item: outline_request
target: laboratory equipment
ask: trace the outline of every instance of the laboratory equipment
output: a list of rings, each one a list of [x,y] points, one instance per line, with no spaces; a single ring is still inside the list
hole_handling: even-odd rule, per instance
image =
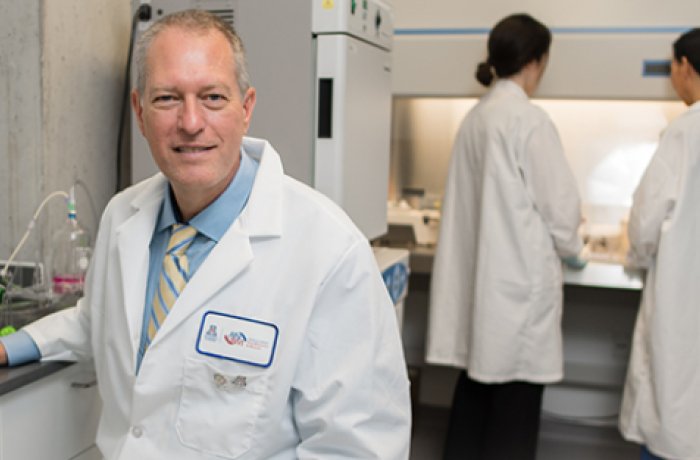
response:
[[[13,266],[13,262],[24,245],[35,226],[37,218],[38,218],[45,206],[52,198],[63,197],[69,199],[69,194],[63,191],[57,191],[48,195],[37,208],[32,218],[27,226],[27,228],[21,239],[0,271],[0,283],[7,288],[11,280],[8,277],[8,273]]]
[[[404,306],[405,299],[408,292],[408,285],[410,272],[409,263],[409,251],[405,249],[382,247],[373,247],[374,256],[377,261],[383,279],[395,308],[400,332],[403,328]]]
[[[433,246],[437,243],[440,219],[440,211],[436,209],[426,209],[414,208],[405,201],[401,199],[398,203],[394,202],[389,202],[387,208],[387,218],[389,226],[389,236],[391,235],[393,227],[405,227],[409,229],[412,239],[411,243],[417,244],[423,246]]]
[[[564,269],[565,303],[562,325],[564,338],[564,382],[546,388],[543,406],[546,414],[579,423],[613,423],[618,409],[642,283],[641,275],[622,266],[627,245],[625,222],[633,192],[657,144],[660,132],[686,107],[677,100],[668,77],[673,41],[693,23],[690,3],[674,0],[668,6],[642,0],[642,8],[613,8],[599,0],[556,8],[537,2],[498,2],[475,9],[468,3],[448,0],[438,9],[422,8],[420,2],[410,1],[411,7],[398,6],[393,53],[393,104],[391,180],[393,195],[399,199],[404,188],[423,188],[428,193],[442,193],[452,146],[460,122],[485,91],[472,76],[478,63],[485,59],[486,41],[493,20],[517,10],[525,10],[552,28],[553,40],[548,66],[533,102],[547,111],[557,128],[581,193],[586,224],[581,228],[590,244],[587,249],[591,261],[582,271]]]
[[[676,38],[696,22],[697,10],[684,0],[672,0],[663,6],[649,1],[646,8],[641,5],[633,12],[623,6],[611,9],[608,3],[597,0],[574,6],[576,14],[566,7],[558,9],[541,2],[498,2],[475,11],[468,3],[451,0],[442,3],[441,8],[405,8],[395,30],[393,95],[446,97],[482,95],[486,91],[472,76],[477,64],[485,59],[487,37],[494,19],[516,11],[525,10],[551,28],[553,39],[546,72],[537,91],[537,96],[552,99],[631,99],[652,100],[675,99],[675,94],[669,81],[671,45]],[[468,13],[448,16],[450,10],[469,9]]]
[[[559,132],[583,201],[583,212],[586,220],[581,230],[588,244],[582,255],[590,260],[583,270],[565,269],[563,274],[566,292],[563,318],[565,382],[546,389],[543,406],[549,416],[566,417],[567,421],[586,423],[610,423],[619,406],[623,381],[642,282],[641,272],[623,267],[627,245],[625,220],[635,188],[653,152],[660,133],[671,120],[685,109],[682,103],[673,101],[584,100],[537,99],[532,100],[550,115]],[[391,180],[400,189],[408,187],[425,188],[427,193],[439,193],[443,190],[452,146],[460,122],[476,102],[476,98],[451,98],[401,97],[394,100],[393,154],[398,156]],[[390,235],[396,218],[390,208]],[[419,229],[421,221],[414,221]]]
[[[91,251],[89,234],[78,224],[75,203],[75,188],[71,187],[69,193],[58,191],[49,194],[37,208],[24,234],[8,259],[0,262],[0,279],[2,318],[0,318],[1,336],[57,309],[68,305],[82,293],[84,279],[89,263]],[[19,262],[15,259],[35,227],[37,219],[48,202],[57,197],[65,198],[68,211],[68,218],[63,227],[54,233],[48,262],[51,283],[47,293],[44,274],[44,264],[37,262]]]
[[[43,264],[37,262],[21,261],[13,261],[9,266],[8,261],[0,261],[0,270],[8,267],[5,284],[0,286],[0,336],[8,335],[17,329],[39,317],[37,314],[46,314],[46,303],[42,292],[43,282]]]
[[[82,294],[84,285],[85,277],[89,263],[92,250],[90,244],[90,237],[77,220],[74,201],[69,200],[67,217],[62,226],[53,236],[50,261],[51,273],[51,288],[54,296],[59,297],[71,296],[76,298]]]
[[[153,21],[165,14],[191,7],[207,9],[231,22],[241,37],[246,49],[251,83],[257,90],[257,102],[248,135],[268,139],[282,157],[286,173],[326,194],[343,208],[369,239],[385,234],[387,225],[386,207],[388,190],[391,105],[391,53],[393,33],[393,16],[389,5],[381,0],[274,1],[206,0],[152,0]],[[157,169],[136,124],[132,121],[132,181],[136,182],[155,173]],[[136,32],[141,32],[151,23],[143,21]],[[146,1],[137,0],[132,2],[133,10]]]

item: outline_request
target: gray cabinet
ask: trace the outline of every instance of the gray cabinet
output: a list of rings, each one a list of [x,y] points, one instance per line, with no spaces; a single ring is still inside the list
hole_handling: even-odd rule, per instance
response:
[[[94,441],[101,407],[96,385],[94,373],[90,367],[82,364],[74,364],[8,393],[0,397],[0,460],[97,460],[102,459],[94,445]]]

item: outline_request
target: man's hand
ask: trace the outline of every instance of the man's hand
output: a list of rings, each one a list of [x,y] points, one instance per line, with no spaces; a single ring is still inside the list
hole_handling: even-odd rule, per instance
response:
[[[1,342],[0,345],[0,365],[2,366],[6,366],[7,364],[7,356],[5,348],[3,344]]]

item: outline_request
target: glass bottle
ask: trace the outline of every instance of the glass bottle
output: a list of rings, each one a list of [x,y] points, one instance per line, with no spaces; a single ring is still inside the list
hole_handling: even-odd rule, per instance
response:
[[[82,295],[87,270],[92,252],[89,235],[79,224],[76,217],[75,206],[69,200],[68,211],[68,218],[59,230],[54,235],[52,240],[51,281],[52,296],[58,299],[68,297],[76,299]]]

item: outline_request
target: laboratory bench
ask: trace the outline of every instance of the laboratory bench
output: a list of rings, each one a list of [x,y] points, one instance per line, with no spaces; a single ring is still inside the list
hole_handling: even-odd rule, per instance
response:
[[[102,458],[94,444],[101,407],[94,372],[90,365],[61,361],[46,361],[30,363],[12,368],[0,368],[0,460],[98,460]]]
[[[642,270],[627,268],[620,264],[610,263],[592,260],[582,269],[574,269],[564,265],[563,270],[563,281],[564,285],[617,289],[640,290],[643,284],[643,274]],[[427,246],[408,244],[406,245],[390,245],[390,247],[409,249],[409,265],[412,274],[431,275],[436,246]]]
[[[101,408],[93,365],[66,361],[48,361],[34,362],[15,367],[0,367],[0,460],[100,460],[101,456],[94,444]],[[7,297],[0,311],[0,325],[11,324],[18,329],[31,322],[75,303],[76,296],[65,296],[56,301],[36,300],[16,295],[14,299]]]
[[[542,408],[552,415],[574,420],[578,417],[587,419],[612,420],[617,412],[631,347],[631,340],[643,284],[643,272],[626,268],[619,264],[590,261],[583,269],[577,270],[564,266],[563,275],[563,288],[564,304],[562,322],[564,341],[564,380],[556,385],[549,385]],[[405,309],[403,339],[406,358],[411,372],[421,374],[414,383],[417,387],[417,402],[431,406],[449,406],[457,373],[454,369],[427,364],[424,359],[432,267],[436,246],[403,245],[409,252],[410,274]]]
[[[542,459],[547,458],[545,451],[560,452],[570,448],[572,458],[586,458],[573,454],[594,451],[601,453],[601,458],[614,458],[613,453],[625,452],[620,458],[633,458],[629,454],[637,452],[637,447],[623,440],[616,427],[624,380],[631,347],[631,340],[643,284],[643,272],[626,268],[619,264],[591,261],[582,269],[578,270],[563,266],[563,302],[562,329],[564,341],[564,379],[559,383],[547,386],[542,404],[544,424],[541,433]],[[450,367],[432,365],[425,362],[425,342],[429,310],[431,277],[435,246],[402,245],[410,251],[409,260],[410,274],[404,312],[403,343],[412,383],[413,403],[418,411],[427,408],[447,414],[459,370]]]
[[[72,362],[58,361],[47,361],[45,362],[35,362],[16,367],[4,367],[0,368],[0,398],[7,394],[57,372],[73,364]]]
[[[95,446],[95,436],[101,410],[101,403],[98,393],[93,364],[76,363],[71,361],[47,360],[14,367],[0,367],[0,460],[98,460],[102,458]],[[0,311],[0,326],[11,325],[18,329],[42,317],[74,304],[78,295],[66,295],[57,300],[37,299],[34,292],[22,285],[10,295],[6,295]]]

